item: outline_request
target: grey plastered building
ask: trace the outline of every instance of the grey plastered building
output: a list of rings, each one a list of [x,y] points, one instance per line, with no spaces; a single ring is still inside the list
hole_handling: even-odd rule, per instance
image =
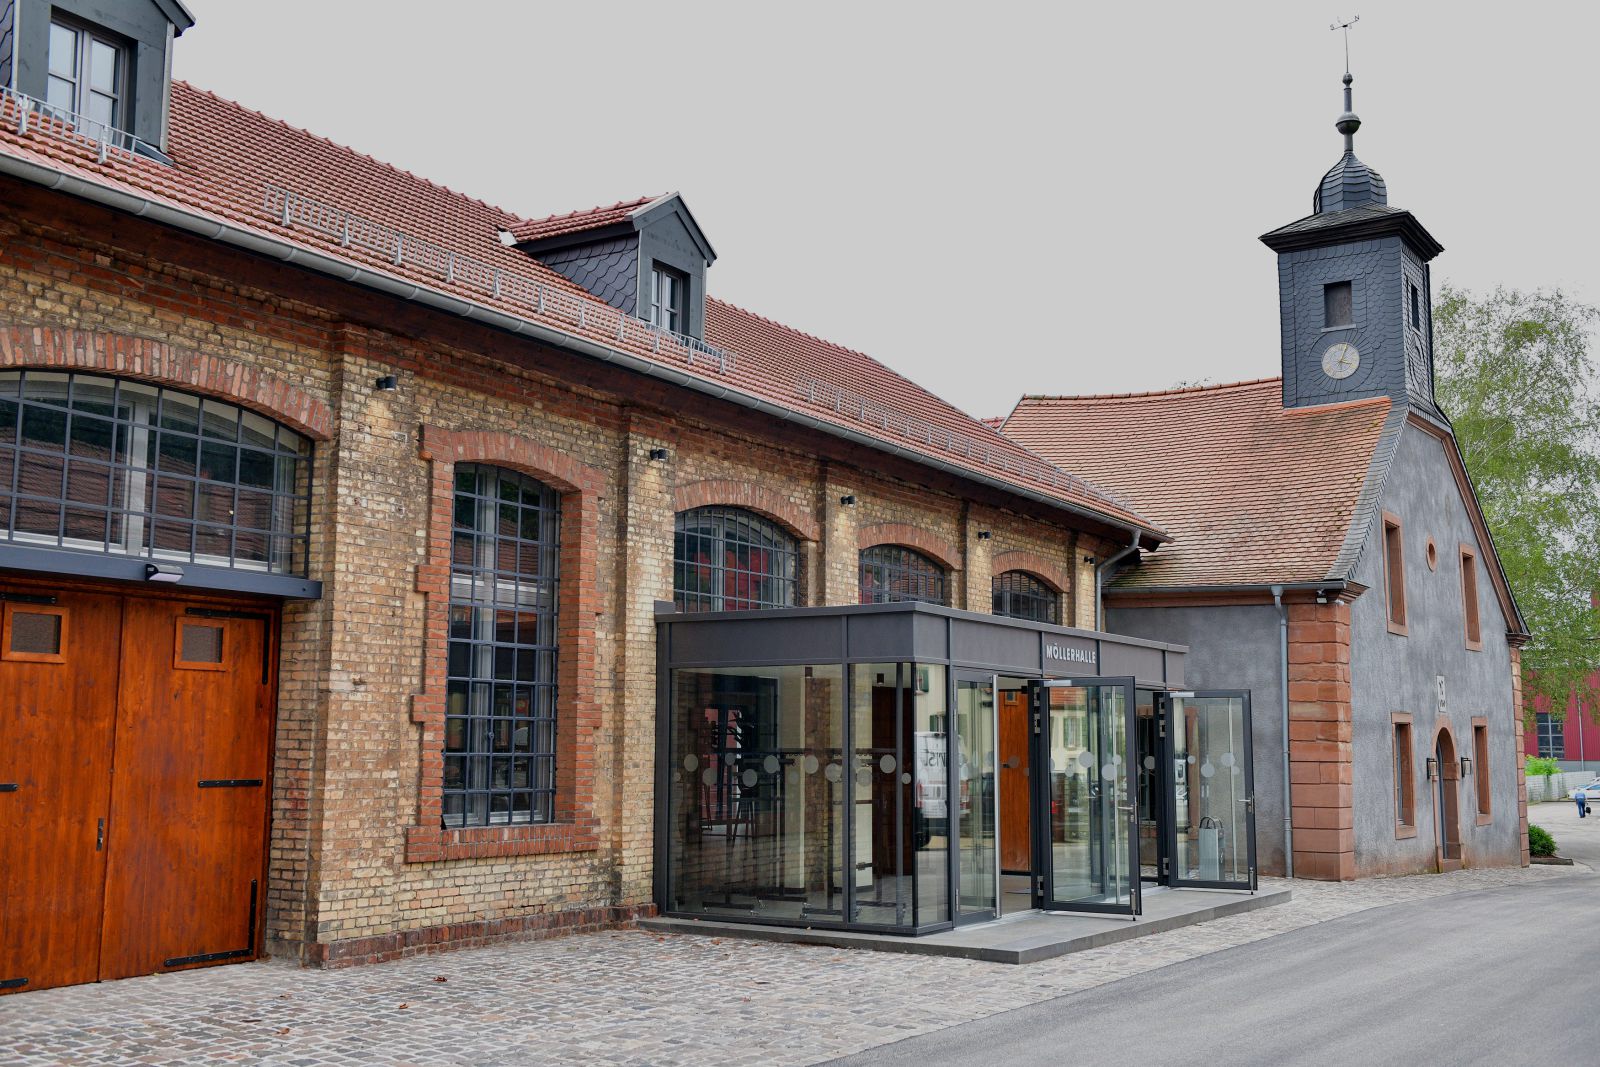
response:
[[[1519,648],[1528,639],[1447,419],[1434,398],[1430,264],[1443,248],[1410,212],[1389,205],[1384,180],[1354,155],[1349,75],[1338,125],[1346,150],[1315,190],[1312,214],[1262,236],[1279,260],[1283,376],[1220,386],[1111,397],[1023,397],[1002,431],[1052,460],[1129,497],[1177,538],[1160,552],[1127,559],[1107,588],[1106,630],[1189,646],[1192,689],[1246,689],[1252,700],[1258,847],[1262,871],[1339,878],[1526,862],[1526,810],[1522,779]]]

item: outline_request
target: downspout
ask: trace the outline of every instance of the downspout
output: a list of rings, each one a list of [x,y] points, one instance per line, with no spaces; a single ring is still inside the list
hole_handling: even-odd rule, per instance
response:
[[[1285,848],[1285,876],[1293,879],[1292,822],[1289,737],[1290,721],[1288,693],[1289,689],[1288,630],[1286,610],[1282,600],[1284,589],[1282,585],[1273,585],[1271,589],[1274,605],[1280,617],[1280,687],[1282,735],[1283,739],[1283,829]]]
[[[1110,558],[1096,565],[1094,574],[1095,578],[1095,630],[1105,632],[1104,620],[1103,591],[1104,576],[1112,567],[1128,556],[1138,551],[1140,532],[1135,529],[1131,544]]]

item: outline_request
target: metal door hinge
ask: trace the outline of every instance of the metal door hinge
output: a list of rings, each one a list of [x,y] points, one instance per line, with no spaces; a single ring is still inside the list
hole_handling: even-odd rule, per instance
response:
[[[1032,730],[1034,735],[1040,735],[1042,732],[1042,717],[1038,712],[1034,712],[1032,716]]]
[[[1043,897],[1045,890],[1045,880],[1043,875],[1035,875],[1033,892],[1036,897]]]
[[[1162,857],[1161,862],[1161,876],[1164,878],[1168,877],[1170,873],[1170,857]]]
[[[99,818],[97,824],[96,851],[102,851],[105,837],[105,822],[104,818]]]

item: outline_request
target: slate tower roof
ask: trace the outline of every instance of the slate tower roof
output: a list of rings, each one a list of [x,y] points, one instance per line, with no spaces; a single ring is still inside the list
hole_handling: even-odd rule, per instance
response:
[[[1334,125],[1345,138],[1345,153],[1322,178],[1313,197],[1313,214],[1326,214],[1367,207],[1387,204],[1386,184],[1380,174],[1357,158],[1353,150],[1353,138],[1361,123],[1352,106],[1352,76],[1348,71],[1343,75],[1344,93],[1344,110]]]

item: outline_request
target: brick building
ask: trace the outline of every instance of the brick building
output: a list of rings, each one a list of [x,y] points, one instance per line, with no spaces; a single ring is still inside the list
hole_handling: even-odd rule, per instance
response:
[[[3,3],[6,84],[0,134],[0,587],[4,608],[0,727],[0,866],[15,872],[0,920],[0,983],[30,988],[273,954],[332,964],[626,921],[653,908],[657,602],[704,610],[920,599],[989,614],[999,590],[1048,623],[1093,627],[1096,562],[1166,536],[1125,505],[1036,457],[869,358],[706,296],[713,249],[675,194],[547,219],[527,219],[453,192],[184,84],[149,78],[192,21],[176,2]]]
[[[29,989],[276,955],[328,966],[628,922],[655,909],[718,918],[926,931],[1040,905],[1137,914],[1141,884],[1253,888],[1256,873],[1249,692],[1195,693],[1183,646],[1105,631],[1099,592],[1118,563],[1160,560],[1177,546],[1144,511],[954,408],[870,358],[709,297],[714,247],[678,194],[533,219],[461,195],[182,83],[167,83],[170,53],[193,20],[176,0],[0,0],[0,780],[0,990]],[[1337,662],[1347,607],[1306,601],[1301,638]]]

